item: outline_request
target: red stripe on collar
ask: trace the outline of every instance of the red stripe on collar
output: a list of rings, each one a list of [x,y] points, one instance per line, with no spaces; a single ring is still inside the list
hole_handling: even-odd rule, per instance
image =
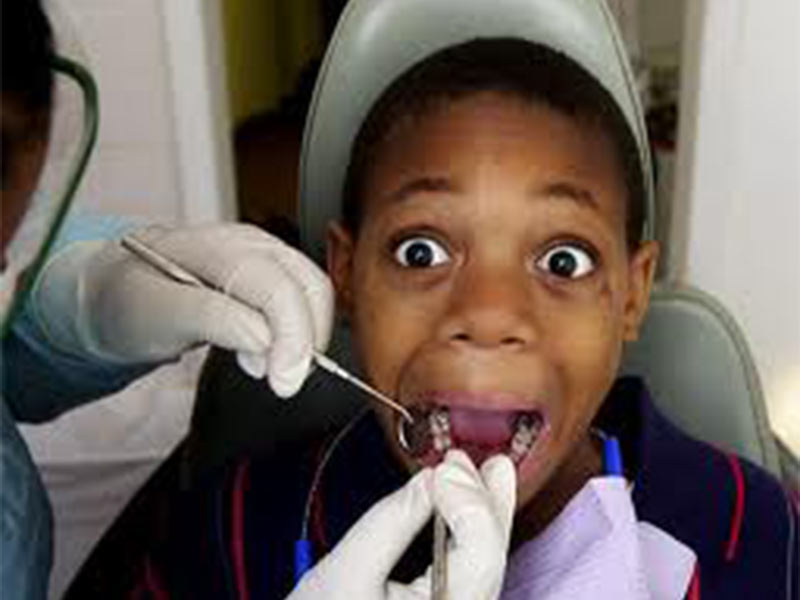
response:
[[[728,461],[734,481],[736,492],[736,499],[730,527],[730,531],[725,550],[725,560],[729,562],[733,561],[736,555],[742,524],[744,514],[745,498],[745,482],[741,466],[738,457],[733,454],[726,453],[726,457]]]

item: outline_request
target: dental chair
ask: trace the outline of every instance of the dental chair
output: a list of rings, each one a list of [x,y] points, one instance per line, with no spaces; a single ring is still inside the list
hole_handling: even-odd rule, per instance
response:
[[[774,437],[768,425],[765,403],[757,371],[745,337],[733,318],[720,303],[708,294],[690,287],[657,286],[651,298],[649,310],[637,341],[627,346],[620,371],[624,374],[637,375],[646,379],[658,408],[685,432],[724,450],[736,453],[780,476],[779,457]]]

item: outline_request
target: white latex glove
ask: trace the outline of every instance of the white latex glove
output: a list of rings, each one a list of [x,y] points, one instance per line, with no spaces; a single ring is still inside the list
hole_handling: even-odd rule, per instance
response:
[[[118,242],[74,242],[52,258],[36,284],[35,305],[40,323],[56,345],[77,354],[89,354],[107,362],[142,363],[169,360],[194,347],[207,343],[236,351],[241,366],[255,378],[267,376],[275,393],[286,398],[297,392],[310,370],[313,349],[324,350],[330,338],[333,315],[333,290],[328,278],[309,258],[256,227],[240,224],[226,224],[180,229],[153,227],[133,232],[136,238],[215,289],[204,289],[175,282],[124,249]]]
[[[448,597],[460,600],[494,600],[499,596],[504,575],[516,494],[516,475],[512,462],[506,456],[497,456],[486,461],[478,471],[464,452],[455,450],[448,453],[444,462],[435,468],[422,470],[407,484],[372,507],[348,532],[341,542],[314,568],[306,574],[287,600],[307,600],[323,598],[331,600],[386,600],[429,599],[431,594],[430,570],[409,585],[388,581],[389,573],[435,510],[445,518],[451,532],[450,547],[448,554]]]

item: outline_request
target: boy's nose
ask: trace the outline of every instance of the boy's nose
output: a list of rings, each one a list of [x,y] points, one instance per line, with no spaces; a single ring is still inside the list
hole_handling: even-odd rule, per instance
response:
[[[457,346],[514,351],[528,349],[537,342],[538,336],[529,282],[525,273],[491,272],[481,269],[473,269],[458,285],[454,286],[447,311],[440,328],[440,339]]]

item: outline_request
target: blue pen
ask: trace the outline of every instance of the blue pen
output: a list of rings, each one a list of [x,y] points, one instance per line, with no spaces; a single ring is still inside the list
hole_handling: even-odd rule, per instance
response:
[[[621,450],[619,442],[617,438],[613,436],[606,436],[603,440],[603,449],[604,467],[606,475],[617,476],[624,476]]]
[[[300,539],[295,541],[294,564],[295,585],[297,585],[305,573],[310,570],[313,565],[313,551],[310,539]]]

